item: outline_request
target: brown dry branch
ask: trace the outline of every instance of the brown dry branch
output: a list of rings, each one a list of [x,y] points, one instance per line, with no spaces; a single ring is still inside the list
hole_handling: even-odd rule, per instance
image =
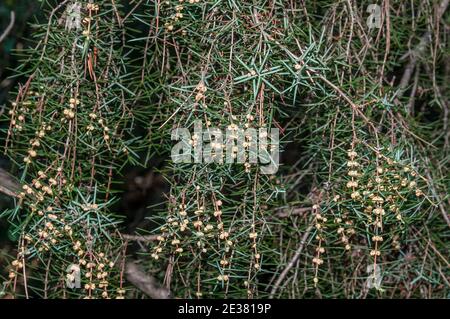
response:
[[[164,288],[159,285],[154,277],[150,276],[144,271],[134,262],[127,262],[125,267],[125,271],[126,279],[137,288],[147,295],[153,299],[170,299],[171,297],[170,291]]]
[[[156,241],[158,239],[159,235],[137,235],[125,234],[121,234],[122,237],[126,240],[131,241],[150,242]]]
[[[277,217],[282,218],[286,218],[292,216],[297,216],[302,215],[312,210],[312,208],[310,207],[301,207],[299,208],[293,208],[287,209],[285,208],[280,210],[276,215]]]
[[[409,56],[410,60],[406,66],[402,77],[399,85],[399,89],[396,94],[397,98],[402,97],[406,90],[408,86],[413,73],[416,67],[417,62],[419,57],[423,55],[428,46],[432,39],[432,35],[430,31],[426,31],[422,36],[418,45],[412,50],[403,55],[400,60],[404,60]],[[442,0],[438,8],[437,18],[440,19],[444,13],[447,9],[450,0]]]

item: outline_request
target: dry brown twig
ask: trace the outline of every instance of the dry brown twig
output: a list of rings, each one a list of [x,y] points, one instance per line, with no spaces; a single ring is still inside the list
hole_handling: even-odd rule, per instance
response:
[[[312,225],[306,229],[306,230],[300,241],[300,243],[294,255],[280,275],[274,285],[271,291],[269,298],[272,299],[280,286],[282,282],[288,273],[295,264],[302,252],[312,229]]]
[[[409,56],[410,60],[406,66],[402,77],[399,86],[396,96],[397,98],[402,97],[406,90],[408,86],[413,73],[416,67],[417,62],[419,57],[423,55],[425,51],[432,39],[431,31],[427,31],[427,32],[423,34],[418,45],[412,50],[408,52],[399,59],[404,60]],[[450,0],[442,0],[438,8],[437,18],[440,19],[444,13],[447,9]]]
[[[312,210],[312,207],[299,207],[301,208],[296,208],[288,209],[284,208],[282,209],[277,212],[276,216],[280,218],[286,218],[292,216],[297,216],[302,215]]]

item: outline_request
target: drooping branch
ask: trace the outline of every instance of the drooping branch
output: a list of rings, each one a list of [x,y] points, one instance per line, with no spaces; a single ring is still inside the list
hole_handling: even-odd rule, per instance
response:
[[[15,21],[15,12],[13,11],[11,11],[10,16],[10,22],[6,29],[5,30],[0,36],[0,44],[6,38],[11,31],[14,25]]]

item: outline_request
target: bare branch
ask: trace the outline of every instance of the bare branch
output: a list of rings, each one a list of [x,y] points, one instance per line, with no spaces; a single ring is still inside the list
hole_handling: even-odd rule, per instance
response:
[[[272,299],[283,281],[288,273],[294,265],[300,256],[304,248],[306,241],[308,238],[310,234],[312,227],[313,226],[309,226],[302,237],[299,245],[294,255],[286,267],[282,272],[272,288],[269,298]]]
[[[11,11],[10,16],[10,22],[9,24],[3,33],[0,37],[0,43],[5,39],[12,29],[14,25],[15,21],[15,12],[13,11]]]
[[[122,237],[126,240],[132,241],[151,242],[155,241],[158,239],[159,235],[135,235],[125,234],[121,234]]]
[[[134,262],[127,262],[125,268],[125,273],[127,280],[144,293],[153,299],[171,299],[170,291],[158,284],[155,278],[151,276],[146,273]]]
[[[276,215],[277,217],[284,218],[292,216],[295,216],[302,215],[312,210],[312,208],[310,207],[299,207],[301,208],[284,209],[280,210]]]
[[[13,197],[17,197],[20,189],[20,183],[12,176],[4,170],[5,169],[0,168],[0,192]]]
[[[402,77],[399,85],[399,89],[396,95],[398,97],[402,97],[406,90],[409,84],[412,75],[417,63],[418,58],[425,53],[425,51],[432,39],[432,36],[429,30],[423,34],[418,45],[416,46],[414,50],[408,52],[400,59],[404,59],[409,56],[410,60],[406,66]],[[450,0],[442,0],[439,6],[438,11],[437,17],[439,20],[447,9]]]

